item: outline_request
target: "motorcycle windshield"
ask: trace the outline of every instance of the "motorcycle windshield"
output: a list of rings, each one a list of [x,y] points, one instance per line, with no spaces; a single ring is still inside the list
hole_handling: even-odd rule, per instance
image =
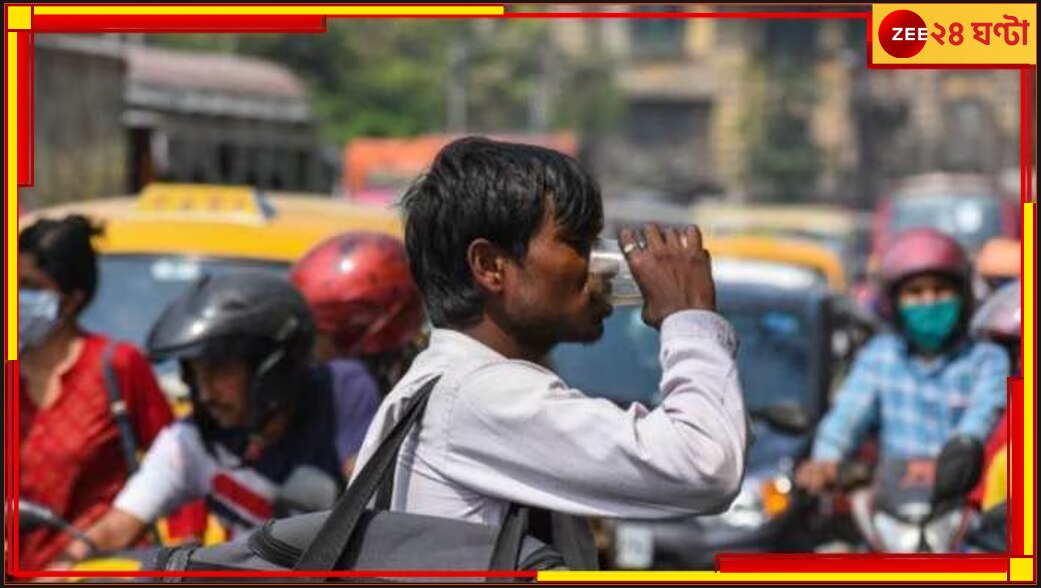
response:
[[[875,475],[875,506],[877,510],[906,523],[915,524],[921,523],[930,513],[935,477],[931,462],[924,460],[910,460],[884,459],[878,464]]]

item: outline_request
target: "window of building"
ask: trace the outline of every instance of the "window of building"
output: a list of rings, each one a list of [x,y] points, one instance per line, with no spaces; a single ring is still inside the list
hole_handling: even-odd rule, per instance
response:
[[[657,58],[682,57],[685,53],[685,46],[687,26],[687,19],[679,18],[637,18],[627,20],[629,28],[632,51],[635,57],[650,57]],[[641,5],[632,11],[638,13],[679,13],[684,11],[683,6],[667,5]]]
[[[626,129],[628,140],[634,144],[650,146],[688,143],[698,138],[707,136],[710,107],[708,103],[689,101],[650,99],[632,100],[628,106],[626,120]]]

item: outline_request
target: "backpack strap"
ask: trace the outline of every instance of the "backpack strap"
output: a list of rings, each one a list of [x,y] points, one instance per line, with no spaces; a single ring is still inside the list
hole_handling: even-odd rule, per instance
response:
[[[127,466],[129,476],[137,471],[139,464],[137,456],[138,444],[129,416],[127,404],[120,390],[112,358],[114,354],[117,343],[110,340],[104,349],[102,363],[106,390],[109,400],[109,410],[119,430],[124,456]],[[158,545],[162,545],[161,537],[155,525],[151,524],[148,528],[153,541]]]
[[[422,386],[406,405],[402,418],[393,426],[380,445],[339,499],[314,539],[297,561],[294,570],[318,571],[332,571],[344,552],[364,511],[381,484],[383,477],[388,474],[392,475],[400,447],[415,423],[419,421],[424,411],[431,392],[441,377],[436,377]]]
[[[128,408],[126,402],[121,394],[112,359],[117,343],[109,340],[103,354],[103,370],[109,402],[109,409],[119,429],[124,456],[130,474],[134,473],[138,467],[137,451],[138,445],[128,413]]]

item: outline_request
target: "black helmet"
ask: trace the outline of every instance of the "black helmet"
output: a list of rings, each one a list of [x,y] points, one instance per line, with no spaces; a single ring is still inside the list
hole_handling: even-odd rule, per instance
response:
[[[246,359],[254,369],[249,386],[247,429],[257,432],[274,412],[288,405],[299,382],[299,376],[308,365],[315,336],[314,321],[306,301],[287,279],[260,272],[235,272],[216,276],[208,275],[197,281],[168,305],[149,333],[146,344],[149,354],[155,359],[173,359],[184,360],[204,358],[216,361],[232,358]],[[189,381],[194,399],[196,385]]]

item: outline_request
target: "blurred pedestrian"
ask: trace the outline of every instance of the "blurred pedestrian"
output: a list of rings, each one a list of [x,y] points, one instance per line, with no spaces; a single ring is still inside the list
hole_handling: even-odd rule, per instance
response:
[[[1019,240],[1000,237],[989,240],[980,251],[976,261],[976,272],[981,283],[977,289],[978,293],[977,300],[983,300],[1006,284],[1020,277],[1022,270],[1022,246]]]
[[[944,444],[958,435],[983,443],[1006,405],[1006,378],[1009,372],[1009,360],[1001,347],[969,338],[969,321],[973,311],[970,264],[963,249],[955,240],[932,229],[913,229],[899,235],[888,249],[880,264],[881,289],[888,314],[896,330],[874,336],[858,354],[852,369],[819,427],[810,458],[798,468],[797,483],[812,492],[820,492],[836,480],[839,462],[852,455],[867,431],[878,424],[881,457],[909,460],[935,460]]]
[[[1001,287],[988,298],[974,315],[971,325],[971,332],[974,337],[992,342],[1004,348],[1009,355],[1012,367],[1012,375],[1022,376],[1022,282],[1017,279]],[[973,503],[980,505],[984,511],[1004,501],[1007,487],[1007,471],[1005,464],[1007,459],[1008,433],[1007,412],[1005,412],[995,427],[985,449],[985,474],[971,497]]]
[[[20,231],[18,245],[19,315],[19,496],[43,505],[82,531],[106,514],[129,473],[127,449],[146,449],[173,417],[146,357],[130,344],[113,341],[103,334],[87,332],[77,319],[92,300],[98,285],[97,254],[90,240],[102,231],[83,216],[75,215],[58,220],[42,219]],[[66,547],[70,536],[58,530],[40,527],[19,539],[20,568],[30,570],[41,570]]]
[[[356,391],[350,395],[356,402],[341,408],[364,417],[355,420],[363,436],[379,399],[386,395],[405,372],[420,349],[423,312],[420,295],[409,274],[404,247],[400,240],[383,234],[364,232],[351,232],[331,237],[316,246],[295,263],[289,275],[310,305],[316,321],[315,357],[328,367],[337,386]],[[369,378],[375,379],[380,398],[369,398],[366,394]],[[343,466],[348,479],[352,473],[355,455]]]

